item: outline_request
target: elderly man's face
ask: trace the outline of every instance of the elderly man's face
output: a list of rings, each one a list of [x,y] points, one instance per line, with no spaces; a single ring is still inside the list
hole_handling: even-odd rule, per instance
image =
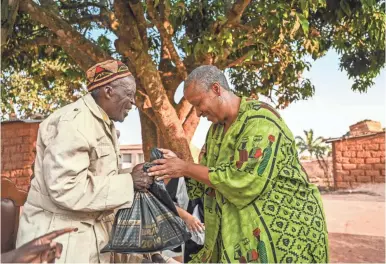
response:
[[[219,103],[219,96],[211,89],[208,91],[201,87],[195,82],[192,82],[189,86],[185,88],[184,92],[184,96],[187,101],[195,107],[197,116],[200,117],[204,117],[208,120],[214,123],[218,123],[223,121],[223,117],[221,107]]]
[[[112,120],[115,121],[123,122],[128,113],[131,109],[133,104],[135,106],[135,100],[136,86],[135,82],[133,78],[126,77],[116,81],[111,84],[112,89],[110,94],[109,107],[109,112],[107,113]]]

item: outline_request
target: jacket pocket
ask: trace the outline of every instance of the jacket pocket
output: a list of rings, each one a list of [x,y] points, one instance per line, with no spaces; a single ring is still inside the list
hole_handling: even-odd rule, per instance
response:
[[[54,214],[50,224],[49,232],[50,232],[64,228],[71,227],[78,228],[78,231],[64,234],[55,239],[55,240],[63,245],[63,249],[61,257],[57,262],[60,263],[89,263],[90,256],[91,250],[96,250],[95,242],[92,245],[92,241],[96,241],[90,236],[94,235],[93,229],[91,225],[87,223],[78,221],[72,219],[68,216],[58,214]]]
[[[110,155],[112,152],[112,148],[108,146],[97,146],[95,150],[96,150],[97,157],[100,158]]]

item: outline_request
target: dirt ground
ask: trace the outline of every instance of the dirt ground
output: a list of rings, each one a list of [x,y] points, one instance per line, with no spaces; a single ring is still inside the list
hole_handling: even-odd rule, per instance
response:
[[[385,263],[385,185],[368,185],[355,190],[331,192],[322,194],[327,223],[329,234],[330,256],[330,262],[335,263]]]
[[[333,263],[385,263],[385,238],[380,236],[372,236],[356,235],[336,233],[329,233],[330,253],[330,262]]]

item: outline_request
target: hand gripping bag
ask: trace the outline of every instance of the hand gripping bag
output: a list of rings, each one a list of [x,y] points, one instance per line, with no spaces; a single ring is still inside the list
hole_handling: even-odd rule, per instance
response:
[[[148,192],[135,192],[133,204],[131,208],[121,209],[116,214],[109,242],[101,251],[101,253],[109,252],[126,253],[148,253],[176,248],[192,237],[187,229],[185,224],[178,215],[176,208],[162,181],[155,181],[151,186]],[[152,149],[150,161],[162,158],[162,153],[157,149]],[[150,163],[145,163],[144,168],[144,172],[154,165]]]

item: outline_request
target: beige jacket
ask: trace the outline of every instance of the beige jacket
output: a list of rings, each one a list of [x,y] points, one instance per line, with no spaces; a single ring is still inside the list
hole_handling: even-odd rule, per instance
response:
[[[113,210],[130,207],[133,200],[133,182],[130,174],[118,174],[118,164],[119,150],[114,123],[104,116],[92,97],[88,94],[77,101],[58,110],[51,115],[40,125],[37,142],[37,153],[34,172],[35,174],[21,218],[17,241],[17,247],[48,232],[66,227],[78,227],[79,231],[61,236],[57,241],[63,243],[63,250],[62,257],[58,262],[72,263],[77,262],[109,262],[110,254],[99,254],[100,250],[107,244],[112,224],[114,219]]]

